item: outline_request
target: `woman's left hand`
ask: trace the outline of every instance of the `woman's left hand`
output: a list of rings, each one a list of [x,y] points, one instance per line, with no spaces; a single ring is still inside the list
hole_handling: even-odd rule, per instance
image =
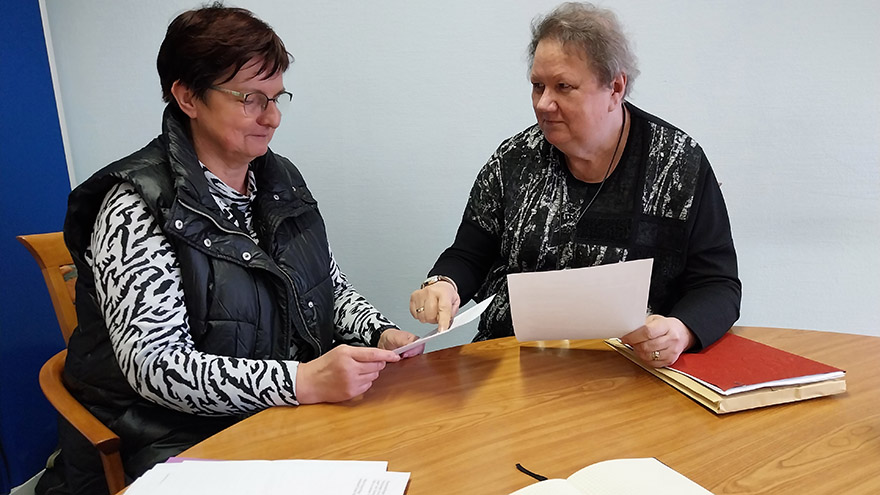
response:
[[[621,338],[622,342],[631,346],[639,357],[645,362],[655,367],[663,367],[674,363],[683,352],[693,346],[696,341],[695,336],[681,321],[676,318],[657,315],[651,315],[647,317],[645,325],[633,331]]]
[[[412,333],[400,330],[396,328],[388,328],[381,335],[377,347],[381,349],[392,350],[415,341],[419,338]],[[403,358],[409,358],[423,353],[426,346],[422,345],[406,351],[400,356]]]

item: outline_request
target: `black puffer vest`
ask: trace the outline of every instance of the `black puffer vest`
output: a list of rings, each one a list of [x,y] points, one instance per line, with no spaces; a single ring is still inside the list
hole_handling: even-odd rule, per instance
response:
[[[190,329],[197,351],[240,358],[310,360],[328,351],[333,344],[333,289],[325,227],[315,202],[297,168],[289,160],[270,152],[252,162],[258,191],[253,204],[254,228],[261,242],[257,243],[222,215],[211,194],[184,125],[173,111],[167,108],[163,120],[163,133],[143,149],[102,169],[71,193],[64,230],[66,242],[78,270],[76,303],[79,325],[70,338],[64,378],[72,393],[123,439],[123,458],[162,440],[176,430],[191,430],[197,442],[239,418],[211,419],[170,411],[145,400],[128,385],[113,354],[107,329],[98,307],[91,267],[86,263],[85,254],[102,200],[111,187],[123,181],[134,186],[174,248],[181,270]]]

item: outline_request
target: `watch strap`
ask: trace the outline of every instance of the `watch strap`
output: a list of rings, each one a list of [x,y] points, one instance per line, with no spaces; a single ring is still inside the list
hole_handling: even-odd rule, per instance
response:
[[[457,284],[450,277],[443,275],[434,275],[429,277],[421,284],[420,289],[424,289],[426,287],[434,284],[438,282],[443,281],[450,283],[453,287],[457,294],[458,291]]]

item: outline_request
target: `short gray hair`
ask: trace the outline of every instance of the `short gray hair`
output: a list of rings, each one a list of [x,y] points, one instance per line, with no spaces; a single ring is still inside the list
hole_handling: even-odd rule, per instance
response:
[[[540,40],[553,39],[567,47],[572,46],[584,54],[601,84],[610,85],[614,78],[624,72],[627,77],[627,84],[624,96],[628,96],[634,81],[640,73],[635,56],[616,16],[611,10],[598,7],[589,3],[567,2],[562,4],[545,16],[539,16],[534,19],[531,26],[532,38],[528,51],[529,69],[532,67],[536,50]]]

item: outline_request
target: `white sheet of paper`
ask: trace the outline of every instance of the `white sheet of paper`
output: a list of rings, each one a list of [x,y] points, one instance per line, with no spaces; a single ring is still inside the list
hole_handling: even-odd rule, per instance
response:
[[[647,303],[653,259],[645,259],[598,266],[554,271],[511,274],[507,276],[514,332],[518,341],[576,339],[591,339],[620,337],[636,329],[644,324],[647,312]]]
[[[393,350],[396,354],[400,354],[408,350],[418,346],[440,335],[444,335],[453,330],[469,323],[479,317],[493,300],[496,295],[492,295],[465,311],[455,316],[452,324],[449,329],[444,332],[440,333],[439,329],[435,329],[419,339],[415,341]]]
[[[404,495],[410,476],[409,472],[390,472],[364,473],[359,475],[345,474],[339,474],[332,476],[315,476],[299,478],[293,483],[275,485],[272,490],[251,493],[284,493],[283,489],[289,489],[289,493],[299,493],[313,495]]]
[[[214,495],[240,495],[244,493],[307,493],[317,495],[361,495],[372,494],[403,495],[409,478],[409,473],[387,472],[387,462],[356,461],[282,460],[276,461],[246,460],[242,461],[188,461],[170,464],[159,464],[148,471],[131,485],[126,492],[135,495],[153,495],[159,493],[166,495],[188,495],[194,493],[210,493]]]

